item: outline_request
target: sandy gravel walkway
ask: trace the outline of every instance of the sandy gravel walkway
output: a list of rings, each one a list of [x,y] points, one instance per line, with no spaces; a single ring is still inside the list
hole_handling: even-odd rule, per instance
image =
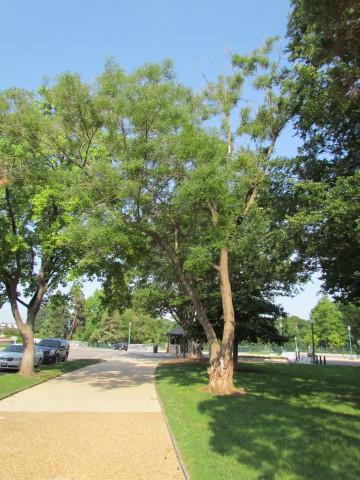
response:
[[[130,479],[143,480],[168,480],[185,478],[157,398],[154,380],[154,372],[157,361],[152,359],[131,358],[124,356],[118,359],[104,362],[57,378],[0,401],[0,480],[85,480],[89,479],[106,480]]]

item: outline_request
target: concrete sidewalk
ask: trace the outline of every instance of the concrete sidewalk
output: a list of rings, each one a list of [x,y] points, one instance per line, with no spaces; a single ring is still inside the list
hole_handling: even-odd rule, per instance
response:
[[[159,479],[184,479],[185,477],[156,394],[154,374],[158,359],[138,356],[122,356],[65,375],[36,386],[0,401],[0,479],[59,480],[78,480]]]

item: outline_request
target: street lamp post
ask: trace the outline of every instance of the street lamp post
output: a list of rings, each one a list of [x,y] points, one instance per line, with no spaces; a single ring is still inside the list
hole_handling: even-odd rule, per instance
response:
[[[131,329],[131,322],[129,322],[129,326],[128,341],[128,347],[130,344]]]
[[[350,359],[353,359],[352,351],[352,347],[351,332],[351,327],[352,326],[348,325],[349,339],[350,356]]]
[[[314,331],[314,320],[312,319],[310,319],[311,326],[312,342],[312,363],[314,364],[316,363],[315,358],[315,348]]]
[[[281,338],[283,333],[282,327],[283,325],[282,322],[282,318],[280,318],[279,320],[280,334]],[[283,347],[283,343],[281,343],[280,352],[280,354],[282,354],[284,349]]]

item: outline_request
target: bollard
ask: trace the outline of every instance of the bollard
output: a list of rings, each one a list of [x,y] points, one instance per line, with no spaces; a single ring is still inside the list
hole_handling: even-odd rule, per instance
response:
[[[315,357],[315,361],[317,365],[319,363],[319,359],[317,354]]]
[[[326,358],[324,355],[324,359],[323,362],[325,366],[326,364]]]
[[[318,363],[322,364],[322,358],[320,354],[319,360],[320,358],[320,362]]]

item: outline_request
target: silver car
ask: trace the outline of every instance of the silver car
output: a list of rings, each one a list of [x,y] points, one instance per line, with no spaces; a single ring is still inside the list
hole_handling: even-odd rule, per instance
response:
[[[10,345],[0,352],[0,369],[19,370],[21,365],[23,352],[23,344],[14,344]],[[35,345],[34,360],[34,366],[39,368],[43,362],[43,352]]]

